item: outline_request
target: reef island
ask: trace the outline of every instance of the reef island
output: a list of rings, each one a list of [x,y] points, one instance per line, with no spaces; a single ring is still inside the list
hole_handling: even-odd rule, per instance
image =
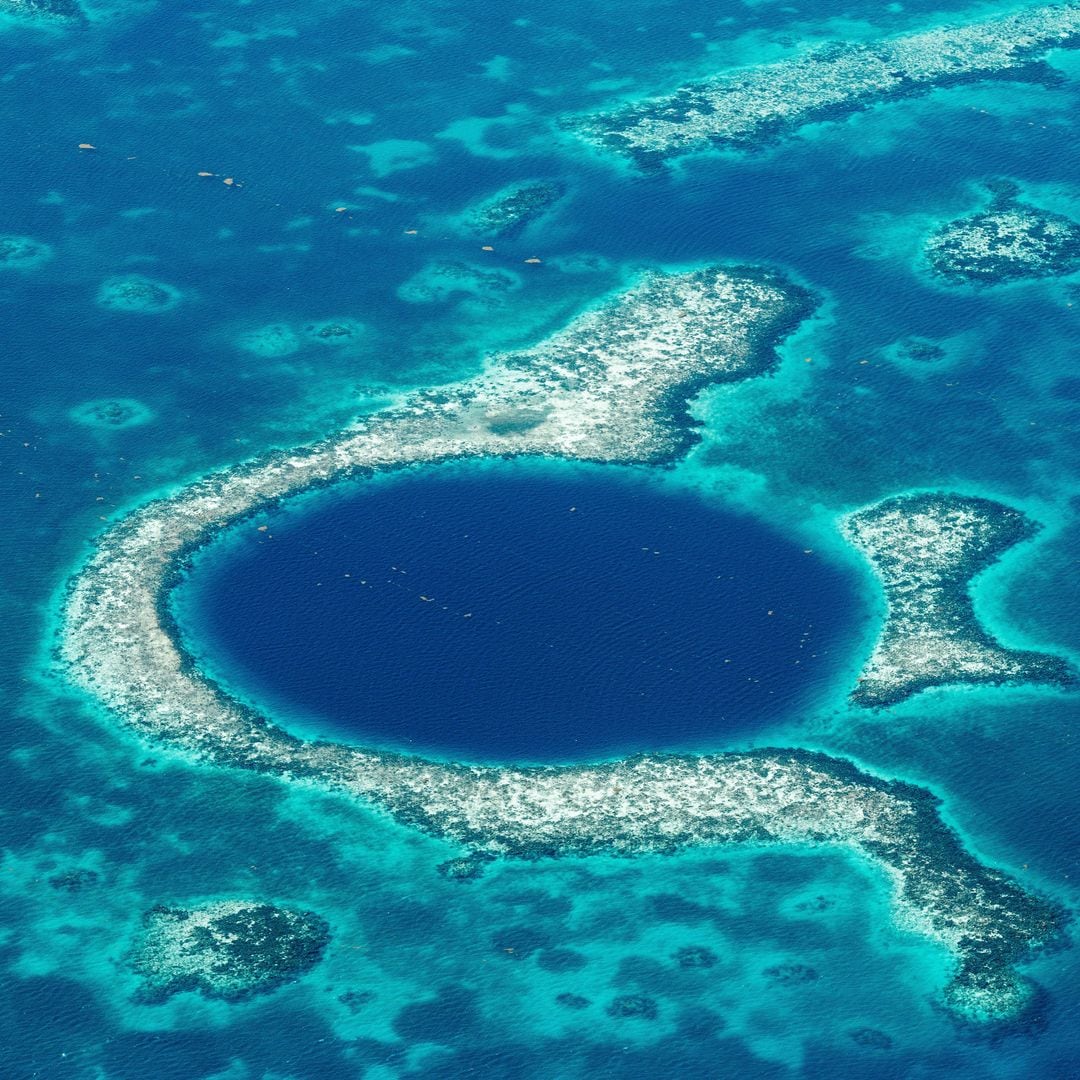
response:
[[[1051,74],[1039,59],[1053,48],[1074,47],[1080,39],[1080,5],[1067,3],[1024,8],[1005,16],[952,25],[940,25],[919,32],[868,42],[840,42],[806,48],[786,60],[731,70],[687,83],[664,95],[629,101],[598,112],[566,117],[562,126],[595,147],[627,156],[640,167],[654,166],[686,154],[709,149],[754,151],[811,123],[841,119],[885,101],[924,94],[933,89],[984,78],[1026,76],[1036,80]]]
[[[857,704],[877,707],[896,703],[928,687],[959,683],[996,685],[1023,682],[1071,685],[1077,680],[1068,662],[1051,654],[1004,648],[983,629],[975,615],[970,592],[971,580],[995,562],[1005,550],[1036,535],[1037,527],[1021,512],[988,499],[925,492],[887,500],[849,516],[843,526],[847,538],[869,558],[882,582],[888,605],[888,620],[850,698]]]
[[[958,1014],[978,1020],[1012,1018],[1032,1000],[1033,990],[1015,967],[1060,932],[1060,909],[974,858],[939,813],[937,796],[922,788],[873,776],[848,761],[803,750],[764,749],[699,756],[653,754],[596,764],[564,766],[470,766],[327,742],[303,741],[224,693],[200,671],[179,643],[163,600],[193,551],[218,531],[289,495],[347,477],[471,456],[542,454],[600,462],[662,464],[682,455],[696,438],[686,402],[705,383],[759,377],[776,363],[776,347],[816,306],[808,290],[761,268],[711,266],[675,273],[648,271],[533,347],[489,356],[475,378],[406,395],[395,406],[317,444],[264,456],[194,482],[136,509],[110,526],[65,591],[56,657],[65,677],[101,702],[135,736],[210,765],[247,769],[362,800],[399,821],[459,846],[464,854],[444,872],[468,879],[491,857],[521,858],[674,852],[692,845],[817,846],[845,850],[888,879],[898,922],[943,944],[955,961],[945,1000]]]

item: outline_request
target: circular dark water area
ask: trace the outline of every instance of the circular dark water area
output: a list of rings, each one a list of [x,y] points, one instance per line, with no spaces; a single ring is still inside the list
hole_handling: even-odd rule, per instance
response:
[[[626,469],[533,461],[498,461],[408,470],[338,488],[234,528],[201,552],[171,600],[185,645],[203,669],[297,734],[477,761],[570,761],[642,751],[716,748],[751,735],[820,699],[850,660],[867,613],[852,572],[805,550],[755,519],[718,508],[672,485]]]

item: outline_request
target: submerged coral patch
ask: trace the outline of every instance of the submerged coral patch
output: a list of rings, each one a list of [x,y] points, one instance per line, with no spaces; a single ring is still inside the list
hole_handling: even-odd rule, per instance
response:
[[[605,1010],[608,1015],[614,1018],[633,1018],[651,1021],[657,1019],[659,1011],[656,1001],[646,995],[620,995],[611,1001]]]
[[[311,342],[321,345],[336,347],[353,344],[363,332],[363,325],[349,319],[334,319],[307,324],[303,330],[304,337]]]
[[[168,284],[139,275],[109,277],[100,287],[97,297],[98,305],[108,310],[128,313],[157,314],[172,310],[181,302],[183,295],[180,290]]]
[[[563,195],[563,188],[557,184],[545,181],[516,182],[465,211],[461,220],[463,230],[490,239],[510,239],[518,235],[530,224],[549,212]]]
[[[225,900],[198,907],[155,907],[145,915],[141,931],[129,957],[131,967],[143,980],[136,999],[145,1004],[159,1004],[179,992],[194,991],[211,998],[236,1002],[267,992],[302,975],[319,962],[331,937],[327,923],[313,912],[242,900]]]
[[[284,357],[297,352],[301,346],[300,338],[290,326],[282,323],[273,323],[240,335],[236,341],[237,346],[242,350],[267,359]]]
[[[803,49],[787,60],[727,71],[710,78],[684,84],[671,93],[617,105],[610,109],[566,118],[564,126],[593,145],[628,156],[642,166],[705,149],[754,150],[809,123],[841,119],[878,102],[925,93],[935,87],[1024,69],[1054,48],[1074,45],[1080,35],[1080,5],[1068,3],[1029,8],[1001,17],[957,25],[946,25],[869,43],[841,42]]]
[[[507,270],[486,268],[459,261],[443,260],[430,263],[402,284],[397,291],[398,297],[406,302],[416,304],[444,303],[458,293],[490,300],[494,300],[520,287],[521,281],[519,276]]]
[[[0,235],[0,269],[27,270],[36,268],[52,258],[53,251],[50,245],[31,237],[16,235]]]
[[[105,398],[85,402],[71,409],[68,415],[72,421],[88,427],[117,430],[146,424],[154,418],[154,413],[149,407],[135,399],[125,398]]]

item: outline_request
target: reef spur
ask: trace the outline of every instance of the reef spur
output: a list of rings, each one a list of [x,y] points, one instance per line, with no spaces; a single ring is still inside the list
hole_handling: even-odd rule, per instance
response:
[[[217,530],[283,497],[351,475],[469,455],[543,454],[605,462],[661,463],[682,454],[694,437],[685,402],[699,385],[760,375],[775,363],[775,347],[815,306],[810,293],[775,274],[753,268],[708,267],[678,273],[648,272],[532,348],[489,356],[480,373],[465,382],[408,395],[398,405],[316,445],[264,457],[202,479],[137,509],[108,528],[66,590],[55,657],[67,678],[98,699],[134,734],[206,763],[249,769],[351,795],[417,828],[484,856],[530,858],[674,851],[690,845],[827,845],[855,852],[889,877],[899,922],[944,944],[955,958],[955,974],[945,992],[948,1005],[969,1019],[1009,1018],[1032,999],[1032,989],[1014,968],[1061,928],[1060,910],[972,857],[939,815],[935,796],[923,789],[871,776],[844,760],[802,750],[760,750],[703,756],[651,755],[599,764],[555,767],[467,766],[331,743],[301,741],[228,696],[199,672],[173,636],[162,601],[192,551]]]
[[[1046,77],[1050,71],[1038,61],[1054,48],[1073,47],[1080,41],[1080,5],[1068,3],[1024,8],[1004,16],[965,23],[935,26],[918,32],[867,42],[839,42],[805,48],[783,61],[730,70],[687,83],[666,94],[617,104],[613,108],[565,118],[561,126],[597,147],[629,156],[637,165],[646,166],[705,149],[755,150],[810,123],[841,119],[880,102],[927,93],[935,88],[992,77]]]

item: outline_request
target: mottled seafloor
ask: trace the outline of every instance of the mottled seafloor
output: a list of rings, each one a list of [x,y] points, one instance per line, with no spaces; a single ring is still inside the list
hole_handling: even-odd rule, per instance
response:
[[[1006,81],[973,78],[822,117],[747,149],[707,149],[641,169],[576,137],[564,121],[663,93],[728,67],[780,62],[816,41],[881,42],[944,22],[986,21],[996,9],[805,5],[583,4],[517,11],[484,3],[215,3],[198,9],[86,2],[78,17],[52,19],[41,2],[0,20],[5,128],[0,236],[4,382],[0,450],[5,499],[2,685],[8,734],[0,808],[3,981],[0,1070],[15,1078],[507,1077],[1070,1077],[1080,1056],[1074,948],[1053,949],[1022,970],[1039,985],[1036,1004],[1016,1024],[962,1024],[941,1005],[950,957],[893,922],[886,883],[870,868],[832,852],[701,848],[674,855],[488,863],[475,881],[437,873],[458,849],[325,793],[242,772],[213,770],[132,741],[102,711],[47,670],[63,584],[107,519],[206,472],[323,437],[406,389],[471,377],[485,351],[521,348],[547,335],[644,267],[730,262],[772,265],[817,290],[825,305],[784,344],[775,373],[707,390],[693,403],[701,440],[667,477],[758,516],[847,567],[858,564],[837,523],[849,511],[910,490],[949,490],[1004,503],[1044,526],[978,582],[975,614],[1007,646],[1067,656],[1080,652],[1077,497],[1076,254],[1068,221],[1080,221],[1073,125],[1080,90],[1078,54],[1048,46]],[[840,682],[815,688],[820,708],[776,720],[742,745],[817,748],[933,790],[970,851],[1040,895],[1071,906],[1078,834],[1074,795],[1076,698],[1054,687],[939,687],[876,711],[846,701],[880,627],[875,621]],[[318,913],[292,979],[240,997],[208,997],[196,984],[156,994],[138,943],[175,910],[252,901]],[[943,266],[935,236],[986,235],[980,214],[1008,197],[1005,244],[1040,233],[1025,273],[995,251]],[[484,206],[501,187],[533,183],[536,219],[507,229]],[[866,592],[879,615],[883,598],[867,571]]]

